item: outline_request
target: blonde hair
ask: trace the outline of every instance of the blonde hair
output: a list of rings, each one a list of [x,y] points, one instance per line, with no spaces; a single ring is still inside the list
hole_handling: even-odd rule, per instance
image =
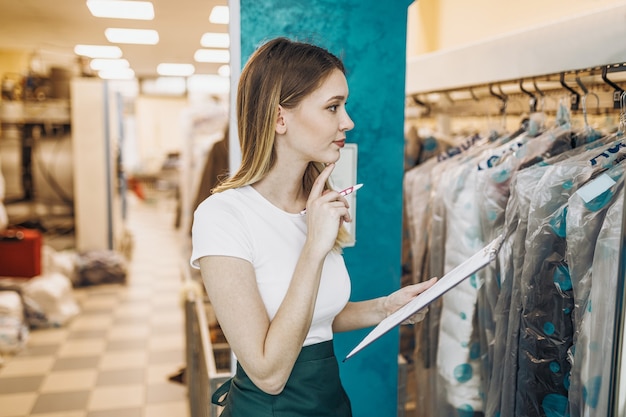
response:
[[[242,71],[238,86],[236,106],[237,128],[242,156],[239,169],[230,177],[216,187],[213,191],[215,193],[252,184],[262,179],[274,165],[276,158],[274,146],[275,138],[275,128],[279,105],[288,109],[295,108],[301,100],[319,87],[332,71],[337,69],[345,73],[345,67],[339,58],[322,48],[312,44],[292,41],[281,37],[272,40],[259,47],[252,55]],[[302,178],[302,183],[305,194],[309,193],[315,180],[324,167],[322,163],[310,162]],[[347,232],[343,226],[339,231],[335,246],[336,250],[351,240]],[[325,188],[330,189],[328,182]]]

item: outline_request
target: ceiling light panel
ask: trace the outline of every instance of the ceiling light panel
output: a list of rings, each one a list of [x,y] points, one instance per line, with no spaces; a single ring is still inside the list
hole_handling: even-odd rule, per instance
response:
[[[230,75],[230,66],[228,65],[223,65],[218,68],[218,75],[224,77],[229,77]]]
[[[105,35],[108,41],[113,43],[136,44],[146,44],[153,45],[159,43],[159,36],[157,30],[141,29],[106,28]]]
[[[157,66],[157,74],[164,76],[172,76],[183,77],[192,75],[195,71],[195,67],[191,64],[162,63]]]
[[[229,48],[230,44],[229,33],[203,33],[201,40],[201,46],[205,48]]]
[[[195,61],[199,62],[214,63],[228,63],[230,60],[230,55],[228,50],[212,49],[199,49],[195,52],[194,57]]]
[[[209,17],[209,22],[217,24],[229,24],[229,10],[228,6],[215,6],[212,10]]]
[[[126,80],[135,78],[135,74],[133,70],[129,68],[119,69],[103,70],[98,72],[98,77],[105,79],[113,79]]]
[[[123,57],[122,51],[119,47],[115,46],[105,45],[86,45],[80,44],[75,46],[74,51],[77,55],[85,56],[91,58],[109,58],[114,59]]]
[[[125,69],[130,67],[128,60],[124,59],[107,59],[98,58],[90,60],[90,68],[96,71],[104,70],[109,69]]]
[[[139,20],[154,20],[154,10],[152,2],[139,1],[96,0],[88,0],[86,3],[88,8],[92,15],[96,17],[107,18],[132,19]]]

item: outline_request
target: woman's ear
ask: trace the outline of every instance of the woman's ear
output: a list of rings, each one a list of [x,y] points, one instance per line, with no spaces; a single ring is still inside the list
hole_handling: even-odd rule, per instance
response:
[[[287,126],[286,128],[285,110],[279,104],[278,108],[276,125],[275,130],[277,134],[284,134],[286,131]]]

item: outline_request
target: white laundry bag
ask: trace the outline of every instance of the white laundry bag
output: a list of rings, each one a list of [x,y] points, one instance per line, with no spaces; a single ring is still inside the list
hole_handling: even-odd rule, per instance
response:
[[[23,301],[21,297],[17,291],[3,290],[0,293],[0,354],[12,354],[16,353],[23,348],[27,340],[29,333],[28,327],[25,321]]]
[[[32,301],[39,307],[46,317],[49,325],[54,326],[63,326],[80,312],[80,308],[74,297],[72,289],[72,284],[68,277],[60,273],[56,272],[38,276],[28,281],[23,288],[23,293],[24,297]]]

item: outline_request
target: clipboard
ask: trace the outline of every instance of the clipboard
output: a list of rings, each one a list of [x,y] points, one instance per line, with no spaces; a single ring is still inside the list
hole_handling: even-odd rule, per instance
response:
[[[397,325],[424,308],[470,276],[487,265],[495,259],[505,237],[501,235],[475,254],[439,279],[435,284],[379,323],[345,358],[344,362],[377,339],[385,334]]]

